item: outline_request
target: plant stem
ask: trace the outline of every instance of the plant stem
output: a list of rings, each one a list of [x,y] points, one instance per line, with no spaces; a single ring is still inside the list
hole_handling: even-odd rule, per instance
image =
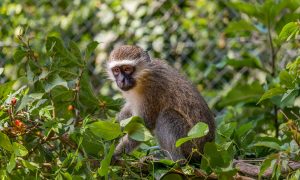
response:
[[[271,30],[270,19],[268,19],[268,35],[270,46],[271,53],[270,51],[271,57],[270,56],[271,60],[271,65],[272,67],[271,76],[274,78],[276,74],[276,55],[277,53],[275,51],[272,39]],[[275,104],[273,108],[274,114],[274,122],[275,132],[275,136],[278,137],[279,133],[278,115],[278,108]]]

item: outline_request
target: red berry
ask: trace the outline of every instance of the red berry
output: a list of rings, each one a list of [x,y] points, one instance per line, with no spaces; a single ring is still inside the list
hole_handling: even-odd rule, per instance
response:
[[[15,120],[15,126],[19,127],[23,125],[22,121],[18,120]]]
[[[11,100],[11,104],[14,105],[16,104],[17,100],[14,96]]]
[[[73,105],[69,105],[68,107],[68,111],[70,111],[74,110],[74,106]]]

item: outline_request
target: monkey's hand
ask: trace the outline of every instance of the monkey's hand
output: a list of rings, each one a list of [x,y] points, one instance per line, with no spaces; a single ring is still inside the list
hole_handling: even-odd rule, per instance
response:
[[[132,115],[131,109],[129,105],[125,105],[118,114],[117,117],[117,119],[120,123],[120,121],[131,117]]]

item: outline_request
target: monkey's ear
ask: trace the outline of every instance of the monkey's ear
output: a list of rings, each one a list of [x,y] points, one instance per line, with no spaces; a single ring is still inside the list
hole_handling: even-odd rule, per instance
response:
[[[144,60],[149,61],[150,63],[151,59],[148,52],[149,50],[148,51],[149,47],[148,49],[143,51],[143,56]]]

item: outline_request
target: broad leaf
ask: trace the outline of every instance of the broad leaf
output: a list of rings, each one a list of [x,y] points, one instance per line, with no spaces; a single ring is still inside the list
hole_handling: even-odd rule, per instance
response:
[[[11,172],[15,167],[16,165],[16,161],[15,156],[16,155],[12,154],[9,162],[6,167],[6,169],[10,174]]]
[[[14,54],[13,57],[14,61],[19,62],[25,57],[27,53],[25,52],[27,51],[22,50],[24,49],[18,48],[17,49]]]
[[[92,53],[98,45],[99,43],[95,41],[94,41],[90,43],[89,43],[86,50],[85,55],[85,61],[88,61]]]
[[[248,31],[252,31],[257,30],[256,27],[249,22],[244,20],[239,20],[241,21],[234,21],[230,22],[225,30],[226,33],[234,33]]]
[[[278,157],[277,158],[277,154],[273,154],[273,155],[268,156],[263,162],[260,167],[260,171],[258,175],[259,175],[259,179],[269,167],[270,169],[272,165],[272,161],[273,163],[273,165]]]
[[[104,139],[105,140],[111,140],[116,138],[122,134],[121,129],[118,123],[116,123],[108,121],[99,121],[88,125],[88,127],[94,135],[98,136],[99,137]]]
[[[150,132],[144,125],[145,124],[140,123],[132,122],[134,123],[129,123],[126,127],[125,125],[124,132],[128,132],[129,137],[137,141],[147,141],[151,139],[152,137],[151,133]]]
[[[299,34],[300,29],[300,25],[296,22],[291,22],[287,24],[282,28],[282,30],[279,35],[279,40],[283,41],[287,41],[294,37],[298,32]]]
[[[82,58],[80,50],[76,43],[74,41],[70,41],[69,45],[70,49],[70,52],[76,57],[78,62],[81,62],[82,60]]]
[[[287,90],[287,91],[282,97],[281,102],[282,104],[280,105],[284,106],[282,107],[289,106],[293,105],[296,98],[299,94],[299,90],[297,89],[293,89],[295,90]]]
[[[120,122],[120,126],[125,128],[125,127],[131,123],[140,123],[144,124],[144,121],[141,117],[137,116],[132,116],[132,117],[125,119],[121,121]]]
[[[294,82],[295,78],[294,78],[285,70],[284,70],[280,72],[279,76],[280,80],[280,84],[286,87],[287,88],[294,88],[295,86]]]
[[[244,103],[257,102],[263,93],[263,89],[261,85],[257,82],[255,82],[251,84],[239,84],[236,86],[223,98],[219,104],[222,107],[230,105],[234,105],[241,102]]]
[[[13,146],[14,154],[17,156],[26,156],[28,154],[28,150],[22,145],[18,143],[14,142],[13,141]]]
[[[270,89],[264,93],[258,102],[258,104],[262,102],[263,100],[268,99],[275,96],[283,94],[285,91],[286,90],[280,87],[277,87],[275,88]]]
[[[183,138],[181,138],[176,141],[176,147],[178,147],[182,145],[182,144],[195,138],[199,138],[204,136],[209,132],[208,125],[206,123],[201,122],[197,123],[188,133],[188,136]]]
[[[68,86],[67,82],[63,79],[57,74],[50,76],[47,82],[45,82],[44,88],[46,92],[49,92],[54,88],[58,86],[62,86],[66,88],[68,88]]]
[[[108,170],[111,160],[112,157],[115,149],[115,147],[114,143],[112,144],[111,145],[108,153],[105,157],[101,162],[100,168],[98,170],[98,174],[101,176],[106,176],[108,174]]]
[[[0,147],[1,147],[6,150],[10,151],[14,150],[13,149],[12,145],[7,135],[1,132],[0,133]]]

